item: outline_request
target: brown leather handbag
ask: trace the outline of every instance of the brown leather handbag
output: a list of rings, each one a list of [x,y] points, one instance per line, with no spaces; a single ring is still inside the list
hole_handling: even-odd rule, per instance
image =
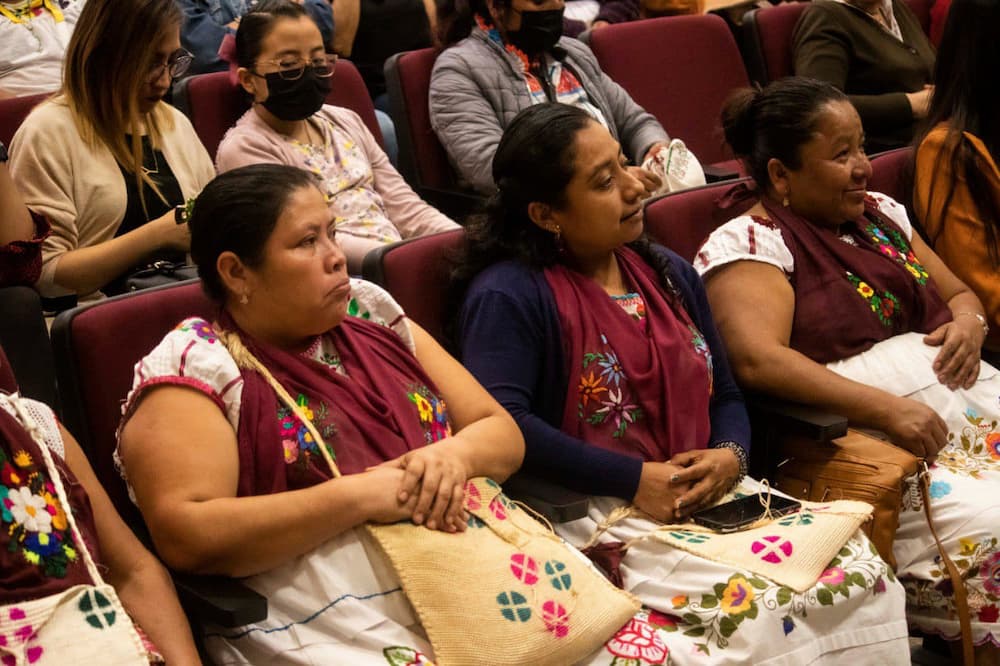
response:
[[[797,498],[817,502],[847,499],[865,501],[874,507],[873,519],[861,526],[888,564],[896,569],[892,546],[898,525],[905,479],[917,475],[921,461],[910,452],[879,439],[851,430],[846,436],[824,443],[795,438],[787,438],[781,443],[779,459],[786,461],[779,465],[773,484],[778,490]]]
[[[824,443],[790,437],[781,441],[779,449],[780,462],[773,485],[781,491],[796,498],[819,502],[842,499],[861,500],[874,506],[872,521],[861,525],[884,559],[895,571],[897,564],[891,548],[898,525],[906,479],[918,475],[917,482],[927,522],[953,586],[962,639],[963,664],[972,666],[974,659],[970,617],[964,580],[939,540],[931,514],[926,465],[921,458],[888,442],[851,429],[846,436]]]

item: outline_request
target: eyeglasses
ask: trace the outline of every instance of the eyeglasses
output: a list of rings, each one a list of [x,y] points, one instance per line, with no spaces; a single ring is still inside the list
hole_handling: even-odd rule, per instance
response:
[[[276,65],[278,68],[277,73],[282,80],[297,80],[304,74],[306,67],[310,67],[316,76],[327,79],[333,75],[338,56],[334,54],[325,54],[325,55],[307,60],[294,56],[271,60],[264,60],[259,62]],[[251,72],[260,77],[266,76],[258,72]]]
[[[160,79],[166,70],[172,79],[177,79],[184,75],[190,67],[194,59],[194,55],[183,49],[178,49],[168,58],[166,62],[155,64],[149,72],[148,82],[152,83]]]

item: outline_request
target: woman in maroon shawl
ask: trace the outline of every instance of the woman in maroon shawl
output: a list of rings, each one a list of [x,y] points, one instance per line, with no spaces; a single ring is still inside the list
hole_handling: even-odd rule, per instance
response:
[[[667,523],[671,539],[708,542],[710,535],[689,532],[682,524],[694,510],[711,505],[731,489],[747,495],[761,488],[753,479],[743,479],[750,433],[742,397],[735,384],[699,276],[683,258],[643,237],[643,186],[628,170],[619,145],[604,127],[578,108],[559,104],[538,104],[521,112],[506,131],[492,165],[498,190],[485,217],[470,224],[456,291],[464,294],[458,324],[463,362],[514,417],[526,438],[525,470],[591,495],[589,517],[555,527],[572,544],[585,547],[602,525],[613,524],[588,553],[605,568],[620,573],[619,582],[651,608],[676,615],[676,631],[665,637],[675,663],[806,663],[857,658],[868,663],[909,663],[900,586],[860,532],[835,544],[835,559],[815,584],[799,592],[752,573],[752,564],[734,565],[644,536]]]
[[[22,654],[32,663],[45,656],[46,637],[39,637],[38,617],[24,610],[25,604],[56,595],[71,595],[75,586],[96,584],[85,563],[83,548],[88,548],[104,580],[112,586],[136,626],[141,624],[156,645],[146,644],[151,662],[183,665],[200,663],[188,626],[169,577],[162,565],[146,550],[118,514],[74,438],[57,421],[52,411],[45,404],[0,391],[0,606],[5,607],[0,625],[0,658],[3,664],[13,663],[14,655]],[[53,470],[46,463],[41,447],[48,447],[54,467],[66,491],[69,506],[64,506],[54,485]],[[76,542],[66,512],[71,512],[84,543]],[[0,349],[0,367],[7,362]]]
[[[702,275],[737,377],[748,387],[843,414],[855,425],[884,432],[892,443],[932,461],[930,493],[938,535],[966,579],[974,640],[991,664],[998,660],[1000,588],[1000,407],[1000,373],[980,361],[979,352],[987,331],[982,305],[972,291],[954,275],[911,227],[904,207],[885,195],[866,191],[871,173],[859,116],[844,95],[827,84],[807,79],[787,79],[733,98],[722,115],[727,139],[753,176],[754,187],[738,186],[720,202],[730,221],[714,231],[699,252],[694,265]],[[904,507],[893,549],[907,594],[909,623],[922,631],[957,640],[960,634],[949,578],[938,562],[938,552],[924,516],[918,492],[904,494]]]

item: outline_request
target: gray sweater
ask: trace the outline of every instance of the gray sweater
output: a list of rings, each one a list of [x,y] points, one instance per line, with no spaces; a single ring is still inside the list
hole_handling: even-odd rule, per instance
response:
[[[496,190],[491,173],[492,161],[504,129],[519,112],[533,104],[524,77],[515,58],[509,56],[481,30],[474,28],[471,35],[446,50],[436,59],[430,83],[429,100],[431,124],[463,181],[482,193],[489,194]],[[658,121],[634,102],[625,90],[602,72],[595,57],[587,46],[575,39],[563,38],[556,45],[566,54],[562,61],[578,78],[591,103],[599,109],[628,157],[639,164],[653,143],[670,140]]]

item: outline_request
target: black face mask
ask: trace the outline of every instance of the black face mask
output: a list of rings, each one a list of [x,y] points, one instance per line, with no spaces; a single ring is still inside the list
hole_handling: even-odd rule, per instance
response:
[[[306,66],[304,72],[297,80],[283,80],[278,72],[269,73],[264,76],[267,83],[269,95],[262,105],[279,119],[287,121],[304,120],[320,110],[332,88],[331,77],[319,77],[312,66]]]
[[[518,30],[508,32],[507,37],[512,44],[529,55],[536,55],[549,50],[556,45],[563,33],[563,9],[555,9],[551,10],[529,11],[521,11],[521,25]]]

